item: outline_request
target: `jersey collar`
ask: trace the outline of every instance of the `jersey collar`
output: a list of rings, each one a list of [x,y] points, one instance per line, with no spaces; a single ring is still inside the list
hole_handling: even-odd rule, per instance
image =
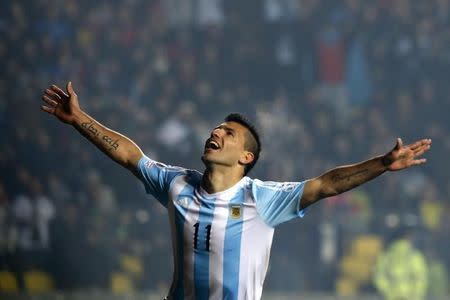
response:
[[[236,184],[226,190],[214,193],[209,193],[205,190],[202,188],[201,183],[196,191],[199,196],[206,199],[222,199],[224,200],[231,199],[233,195],[235,195],[239,189],[240,189],[244,186],[248,179],[249,178],[245,176],[239,180]]]

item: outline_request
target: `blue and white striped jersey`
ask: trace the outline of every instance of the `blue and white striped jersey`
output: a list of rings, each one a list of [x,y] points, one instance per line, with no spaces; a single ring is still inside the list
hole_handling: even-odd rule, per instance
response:
[[[139,174],[147,192],[151,194],[167,209],[170,219],[174,261],[174,273],[168,299],[260,299],[264,280],[267,271],[273,235],[275,226],[304,214],[304,210],[300,210],[300,202],[305,182],[266,182],[245,177],[232,187],[224,191],[212,194],[207,193],[201,186],[202,174],[196,171],[164,165],[143,156],[138,165]]]

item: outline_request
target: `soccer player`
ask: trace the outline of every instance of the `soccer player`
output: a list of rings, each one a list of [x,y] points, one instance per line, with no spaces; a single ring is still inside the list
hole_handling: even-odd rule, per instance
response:
[[[157,162],[146,156],[136,144],[128,138],[102,125],[80,108],[75,91],[69,81],[65,91],[54,85],[46,89],[42,98],[45,103],[42,110],[55,116],[61,121],[71,125],[109,157],[129,170],[142,181],[147,192],[154,196],[167,210],[170,219],[174,261],[174,273],[168,299],[260,299],[264,280],[267,271],[274,228],[279,224],[305,214],[305,209],[320,199],[342,193],[374,178],[387,171],[395,171],[425,163],[426,159],[418,157],[430,149],[431,140],[423,139],[405,146],[399,138],[394,148],[387,153],[353,165],[337,167],[317,177],[299,182],[264,182],[246,176],[258,160],[261,148],[259,137],[255,129],[245,118],[238,114],[232,114],[226,117],[223,123],[214,128],[205,143],[202,160],[206,168],[203,173],[178,167],[173,167]]]

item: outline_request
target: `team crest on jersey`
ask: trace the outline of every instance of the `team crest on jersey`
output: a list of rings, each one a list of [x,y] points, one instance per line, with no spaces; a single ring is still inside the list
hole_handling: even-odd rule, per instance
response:
[[[230,208],[230,215],[232,219],[239,219],[241,217],[242,213],[242,209],[241,205],[232,205]]]

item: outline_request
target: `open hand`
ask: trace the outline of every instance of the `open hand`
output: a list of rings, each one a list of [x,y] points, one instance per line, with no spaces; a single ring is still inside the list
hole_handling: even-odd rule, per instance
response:
[[[427,160],[424,158],[418,158],[430,149],[432,143],[431,139],[423,139],[409,145],[403,145],[401,138],[397,138],[397,143],[395,147],[388,153],[383,157],[383,162],[389,171],[396,171],[404,169],[412,166],[424,164]]]
[[[44,111],[57,117],[61,121],[70,124],[74,123],[75,113],[80,110],[77,96],[73,89],[71,82],[69,82],[66,88],[67,92],[64,91],[56,85],[52,85],[47,89],[43,93],[42,100],[46,103],[40,107]]]

